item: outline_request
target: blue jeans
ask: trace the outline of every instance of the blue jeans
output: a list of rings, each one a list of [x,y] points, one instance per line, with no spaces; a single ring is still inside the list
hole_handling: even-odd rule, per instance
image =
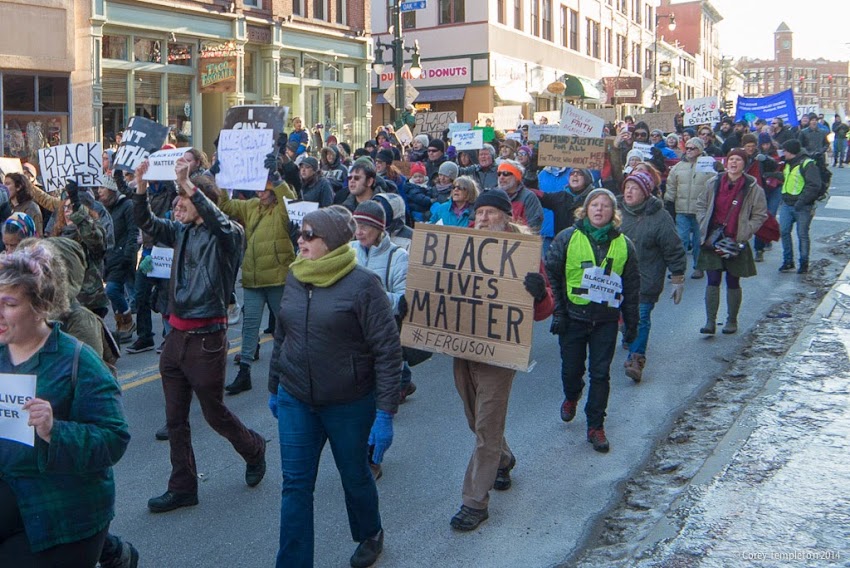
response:
[[[809,259],[810,245],[809,229],[815,210],[815,205],[799,210],[783,202],[780,208],[780,215],[779,220],[782,246],[783,248],[783,262],[789,264],[794,263],[794,252],[791,232],[794,224],[797,223],[797,231],[800,263],[807,263]]]
[[[766,190],[766,198],[768,211],[775,216],[782,201],[781,198],[781,188],[777,188],[772,190]],[[768,244],[757,237],[754,237],[754,251],[763,251]]]
[[[312,568],[314,561],[314,492],[320,458],[325,443],[329,440],[336,465],[343,485],[351,535],[354,541],[361,542],[376,535],[382,529],[376,486],[368,464],[367,442],[376,413],[375,393],[349,403],[312,407],[291,396],[283,387],[278,388],[278,420],[283,478],[280,523],[280,545],[276,564],[277,568]]]
[[[279,309],[284,286],[272,286],[257,288],[243,288],[243,312],[241,358],[240,362],[249,365],[253,362],[256,348],[258,344],[260,327],[264,308],[267,304],[270,311],[274,313]]]
[[[699,223],[695,214],[684,214],[676,213],[676,222],[678,233],[685,249],[686,254],[690,243],[692,248],[693,260],[693,267],[696,268],[698,257],[699,257],[701,240]]]
[[[833,142],[833,150],[834,154],[833,161],[833,165],[843,163],[845,154],[845,150],[847,143],[847,139],[840,139],[836,136]]]
[[[106,283],[105,292],[112,305],[113,311],[116,314],[123,314],[128,312],[129,306],[125,293],[124,282],[112,281],[107,281]]]
[[[562,383],[566,400],[577,401],[580,397],[585,383],[583,379],[586,370],[585,363],[589,362],[589,372],[590,386],[585,407],[588,428],[598,428],[603,427],[610,387],[610,367],[616,348],[618,328],[618,321],[606,322],[594,324],[570,319],[566,333],[559,336],[562,365]]]
[[[639,305],[639,321],[637,329],[637,335],[635,339],[629,346],[630,354],[636,354],[645,355],[651,326],[651,313],[655,305],[654,303],[645,303],[641,302]]]

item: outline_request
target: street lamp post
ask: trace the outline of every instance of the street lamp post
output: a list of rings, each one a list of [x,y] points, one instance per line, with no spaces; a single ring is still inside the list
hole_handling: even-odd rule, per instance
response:
[[[656,112],[658,111],[658,69],[659,65],[658,50],[658,27],[659,21],[663,18],[669,18],[668,29],[673,32],[676,28],[676,23],[674,14],[655,14],[654,43],[653,55],[654,59],[653,66],[653,106]]]
[[[411,52],[411,65],[409,71],[411,77],[415,79],[419,78],[422,72],[420,60],[420,53],[418,40],[414,41],[414,47],[405,47],[402,32],[402,21],[401,0],[391,0],[393,41],[384,44],[378,37],[376,44],[375,62],[373,64],[374,71],[380,74],[384,69],[383,53],[386,48],[392,51],[392,63],[394,74],[395,100],[395,121],[398,126],[403,122],[403,116],[405,112],[405,94],[403,74],[404,60],[404,52]]]

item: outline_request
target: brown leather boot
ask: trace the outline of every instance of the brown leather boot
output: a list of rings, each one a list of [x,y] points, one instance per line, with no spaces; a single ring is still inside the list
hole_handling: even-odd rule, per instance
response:
[[[125,314],[115,314],[116,324],[117,324],[115,337],[118,342],[126,342],[131,339],[136,329],[136,325],[133,319],[132,313],[128,310]]]
[[[642,372],[645,366],[646,356],[635,353],[628,357],[624,364],[626,376],[632,379],[636,383],[640,383],[642,379]]]

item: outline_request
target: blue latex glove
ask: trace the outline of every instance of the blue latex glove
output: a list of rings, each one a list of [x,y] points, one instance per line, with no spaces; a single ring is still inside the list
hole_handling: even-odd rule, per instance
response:
[[[153,263],[151,255],[143,257],[138,266],[138,270],[144,274],[150,273],[153,269]]]
[[[382,463],[384,452],[390,448],[393,438],[393,415],[383,410],[378,410],[370,434],[368,442],[369,446],[374,446],[372,461],[377,464]]]
[[[273,416],[277,419],[278,417],[278,394],[269,394],[268,404],[269,408]]]

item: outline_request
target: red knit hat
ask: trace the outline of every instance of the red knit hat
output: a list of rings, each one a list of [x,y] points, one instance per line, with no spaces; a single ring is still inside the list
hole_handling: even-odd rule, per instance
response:
[[[421,162],[415,162],[411,164],[410,170],[410,174],[411,178],[414,174],[420,173],[423,175],[427,175],[425,164]]]

